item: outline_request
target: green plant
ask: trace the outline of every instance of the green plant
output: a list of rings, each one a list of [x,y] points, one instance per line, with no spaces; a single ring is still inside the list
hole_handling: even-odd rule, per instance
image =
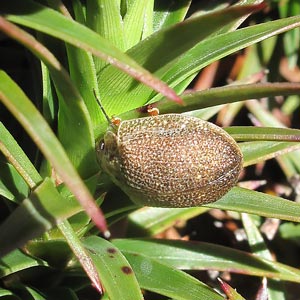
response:
[[[280,34],[300,26],[300,16],[287,17],[237,29],[247,16],[263,8],[262,1],[248,1],[226,8],[222,6],[196,13],[185,20],[192,1],[182,0],[165,5],[165,1],[104,1],[72,1],[67,8],[58,1],[36,1],[25,0],[1,3],[0,30],[11,38],[19,42],[39,60],[40,68],[34,69],[30,83],[38,92],[30,101],[21,89],[4,70],[0,71],[0,100],[34,141],[36,148],[13,137],[17,131],[5,127],[6,116],[0,125],[1,173],[1,198],[6,212],[4,221],[0,227],[0,252],[3,256],[1,267],[2,285],[0,297],[10,299],[98,299],[91,286],[90,280],[98,292],[104,292],[103,299],[143,299],[141,288],[174,299],[225,299],[222,295],[180,269],[229,271],[268,278],[268,291],[272,298],[283,296],[282,281],[300,282],[300,270],[273,260],[257,228],[258,220],[249,214],[295,222],[299,222],[300,205],[282,198],[239,187],[234,188],[220,200],[212,204],[197,208],[177,209],[139,208],[111,184],[100,170],[96,160],[95,143],[105,132],[107,124],[94,96],[94,89],[109,116],[117,115],[124,119],[140,117],[144,113],[135,109],[154,101],[161,112],[186,112],[206,119],[220,110],[220,105],[234,103],[229,109],[237,112],[243,104],[242,100],[266,97],[300,95],[300,85],[295,83],[248,83],[245,76],[258,71],[275,53],[274,40]],[[246,101],[247,107],[265,127],[230,127],[226,129],[240,144],[246,167],[276,157],[289,179],[299,172],[299,152],[291,151],[299,149],[299,130],[286,128],[264,110],[259,102]],[[211,207],[240,213],[253,254],[214,244],[185,242],[149,238],[172,226],[178,219],[187,220],[207,212]],[[204,67],[245,47],[250,49],[238,78],[243,81],[213,89],[183,93]],[[110,226],[127,217],[130,225],[127,236],[140,239],[121,238],[108,241],[98,236],[98,229],[107,236],[107,229],[100,205]],[[234,293],[223,282],[222,286],[230,299],[242,299]],[[47,285],[42,285],[38,278],[47,278]],[[261,46],[263,55],[259,56],[257,45]],[[262,249],[254,248],[259,243]]]

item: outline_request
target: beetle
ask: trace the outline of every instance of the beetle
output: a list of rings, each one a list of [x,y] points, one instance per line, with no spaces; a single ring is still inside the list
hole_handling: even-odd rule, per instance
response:
[[[110,177],[114,183],[118,186],[136,203],[143,206],[166,207],[189,207],[198,206],[216,201],[226,194],[237,182],[242,168],[243,156],[235,140],[221,128],[211,123],[192,116],[180,114],[167,114],[122,121],[118,126],[111,124],[108,128],[103,139],[97,144],[97,156],[102,168]]]

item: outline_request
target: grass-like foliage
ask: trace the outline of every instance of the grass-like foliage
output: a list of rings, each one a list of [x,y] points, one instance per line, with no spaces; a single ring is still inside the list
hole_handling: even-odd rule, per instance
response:
[[[298,249],[299,241],[300,204],[296,200],[299,193],[300,139],[299,121],[293,117],[299,108],[300,83],[298,66],[300,14],[298,0],[287,1],[280,5],[275,1],[268,4],[256,0],[238,1],[230,6],[226,1],[158,0],[77,0],[69,1],[11,0],[0,3],[1,59],[0,80],[0,198],[1,215],[0,236],[0,298],[16,300],[61,299],[108,299],[112,300],[167,299],[193,300],[198,299],[257,299],[264,293],[272,300],[289,299],[300,279]],[[244,158],[244,171],[241,175],[240,184],[215,203],[193,208],[162,208],[138,207],[110,181],[97,162],[96,143],[105,133],[108,123],[100,108],[94,92],[110,118],[116,116],[124,120],[146,116],[141,107],[151,103],[162,113],[184,113],[218,122],[237,141]],[[285,239],[288,250],[281,246]]]

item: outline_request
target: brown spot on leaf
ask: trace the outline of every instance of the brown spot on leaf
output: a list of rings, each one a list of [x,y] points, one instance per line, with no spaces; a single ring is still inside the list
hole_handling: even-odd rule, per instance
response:
[[[116,249],[114,248],[108,248],[107,251],[108,253],[112,254],[116,253]]]
[[[131,268],[127,266],[124,266],[121,268],[123,273],[128,274],[134,273],[133,272]]]

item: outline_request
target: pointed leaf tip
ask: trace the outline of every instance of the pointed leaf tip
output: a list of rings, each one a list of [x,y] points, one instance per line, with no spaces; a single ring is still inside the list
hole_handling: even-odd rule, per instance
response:
[[[228,296],[230,293],[231,295],[231,287],[219,277],[217,278],[224,293]]]

